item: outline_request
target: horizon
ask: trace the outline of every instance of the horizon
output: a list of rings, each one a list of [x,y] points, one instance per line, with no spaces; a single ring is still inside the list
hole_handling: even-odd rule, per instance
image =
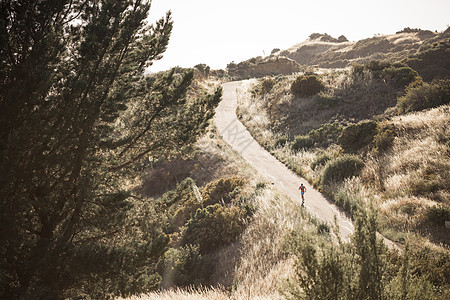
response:
[[[276,5],[254,0],[241,1],[230,0],[225,3],[205,0],[153,0],[148,19],[153,23],[165,15],[171,9],[174,25],[168,47],[161,60],[155,61],[148,71],[153,72],[167,70],[176,66],[189,68],[202,63],[214,69],[225,69],[230,62],[238,63],[256,56],[268,56],[274,48],[286,49],[304,41],[313,33],[326,33],[336,38],[342,34],[350,41],[356,41],[379,35],[389,35],[408,27],[441,32],[447,29],[450,24],[450,0],[431,0],[426,2],[419,0],[382,0],[375,3],[354,0],[340,1],[320,0],[313,3],[308,2],[304,4],[298,1],[286,0],[278,0]]]

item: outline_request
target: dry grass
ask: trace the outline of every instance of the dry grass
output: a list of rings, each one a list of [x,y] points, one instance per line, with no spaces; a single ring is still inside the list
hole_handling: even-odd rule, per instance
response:
[[[285,286],[287,280],[292,279],[295,274],[293,260],[286,252],[286,242],[293,230],[300,230],[314,234],[317,228],[309,222],[310,216],[301,208],[299,204],[282,195],[270,186],[259,193],[251,203],[256,209],[253,219],[239,241],[240,249],[239,261],[234,272],[234,281],[232,289],[225,289],[221,286],[217,287],[203,288],[198,290],[190,288],[184,289],[175,289],[151,293],[137,297],[126,298],[129,300],[172,299],[283,299],[281,292]]]
[[[440,204],[450,206],[450,140],[450,105],[438,108],[407,115],[395,117],[388,121],[384,121],[384,125],[395,128],[396,136],[390,149],[381,155],[371,154],[364,155],[365,167],[362,172],[359,184],[364,185],[368,190],[363,197],[365,203],[370,203],[379,208],[382,231],[397,231],[404,236],[410,232],[420,234],[436,243],[449,243],[448,235],[444,234],[445,229],[434,229],[427,224],[425,214],[428,207]],[[273,148],[276,138],[283,133],[282,128],[286,128],[284,135],[290,136],[299,130],[307,131],[307,127],[320,126],[320,116],[313,116],[315,111],[301,112],[301,107],[313,107],[313,98],[293,99],[288,92],[291,78],[276,79],[277,83],[268,95],[253,97],[243,93],[239,105],[239,111],[246,126],[259,142],[268,147],[277,158],[312,183],[317,184],[323,171],[323,166],[312,170],[310,166],[313,161],[324,152],[335,158],[340,154],[339,147],[331,147],[325,150],[312,149],[293,153],[288,146]],[[322,77],[328,88],[326,92],[329,96],[338,96],[351,102],[364,94],[377,92],[378,86],[371,86],[375,83],[368,77],[360,78],[361,82],[355,82],[345,71],[322,74]],[[344,184],[333,190],[340,191],[345,198],[352,199],[352,191]],[[360,88],[353,97],[350,92],[359,87]],[[296,115],[297,120],[290,119],[289,115]],[[304,119],[299,126],[294,123]],[[374,100],[369,97],[363,103]],[[391,99],[382,105],[389,105]],[[390,92],[386,89],[383,93]]]
[[[281,297],[278,293],[288,278],[292,278],[293,274],[293,260],[286,254],[285,247],[286,242],[292,230],[312,230],[313,226],[307,223],[307,216],[299,204],[271,189],[266,190],[254,200],[254,205],[257,209],[252,221],[242,238],[243,247],[241,261],[236,271],[237,293],[246,294],[252,296],[271,295],[277,298]]]
[[[393,142],[392,148],[380,157],[372,156],[367,161],[365,169],[362,174],[363,178],[370,178],[377,183],[378,189],[374,190],[374,194],[379,200],[380,212],[384,217],[383,227],[403,231],[421,232],[428,235],[425,214],[428,207],[440,204],[450,206],[450,166],[448,137],[450,136],[450,106],[443,106],[438,108],[394,118],[388,123],[396,128],[397,136]],[[442,242],[449,243],[448,237],[438,231],[434,230],[435,237],[429,236],[430,239],[434,239],[437,243]]]

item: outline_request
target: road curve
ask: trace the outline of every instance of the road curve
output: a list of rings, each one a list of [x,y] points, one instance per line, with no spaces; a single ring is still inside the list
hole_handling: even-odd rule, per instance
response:
[[[342,238],[347,239],[354,231],[354,227],[352,222],[349,217],[329,200],[316,190],[303,178],[295,174],[258,144],[244,126],[237,118],[236,114],[237,100],[237,95],[236,90],[242,85],[242,81],[223,83],[223,99],[216,109],[216,113],[214,119],[217,129],[223,140],[239,153],[270,182],[274,184],[278,190],[286,195],[294,201],[301,201],[298,188],[302,182],[307,188],[305,196],[305,207],[311,214],[332,225],[336,216]]]

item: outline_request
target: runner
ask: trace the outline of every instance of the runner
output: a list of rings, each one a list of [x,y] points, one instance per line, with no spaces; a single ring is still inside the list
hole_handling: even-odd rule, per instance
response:
[[[304,200],[304,195],[306,191],[306,188],[302,183],[299,188],[300,192],[301,190],[302,204],[300,205],[304,206],[304,202],[305,198]]]

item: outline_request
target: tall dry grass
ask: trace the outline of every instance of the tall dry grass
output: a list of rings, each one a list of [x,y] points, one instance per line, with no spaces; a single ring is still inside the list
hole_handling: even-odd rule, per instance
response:
[[[252,200],[251,204],[256,210],[252,220],[242,236],[238,244],[241,245],[239,259],[234,274],[234,280],[232,288],[214,287],[195,289],[190,288],[184,289],[174,289],[150,293],[136,297],[127,298],[128,300],[175,299],[284,299],[282,293],[286,286],[287,280],[295,278],[293,257],[287,254],[286,245],[292,231],[301,231],[313,234],[317,233],[317,227],[311,223],[312,217],[297,203],[276,191],[273,187],[269,186],[263,190]]]
[[[396,117],[387,123],[395,128],[397,134],[390,150],[380,156],[369,156],[362,174],[363,179],[370,179],[377,184],[378,189],[374,189],[374,194],[379,200],[380,211],[384,216],[386,228],[394,228],[404,231],[413,231],[420,230],[426,224],[426,208],[440,204],[450,206],[450,161],[449,157],[450,151],[449,143],[450,131],[450,107],[448,105],[426,111]]]

